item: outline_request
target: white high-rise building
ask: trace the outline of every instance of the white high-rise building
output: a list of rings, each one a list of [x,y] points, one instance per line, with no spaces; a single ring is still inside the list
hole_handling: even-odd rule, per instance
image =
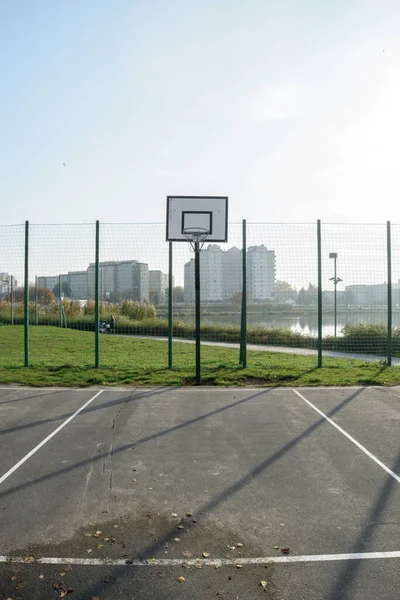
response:
[[[258,246],[250,246],[247,251],[247,290],[252,302],[258,302],[271,299],[275,294],[275,276],[276,272],[275,265],[275,251],[269,250],[263,244]]]
[[[17,281],[13,276],[3,272],[4,273],[0,273],[0,295],[1,297],[11,292],[11,279],[12,281],[12,286],[14,290],[17,286]]]
[[[235,247],[233,247],[224,252],[223,283],[223,299],[229,301],[242,291],[242,251]]]
[[[210,244],[207,248],[200,253],[200,298],[202,302],[218,302],[223,300],[223,279],[224,253],[218,244]],[[193,302],[195,299],[195,270],[194,266],[195,260],[192,259],[184,265],[184,296],[185,302]]]
[[[242,251],[235,246],[224,252],[218,245],[212,244],[200,252],[200,294],[201,302],[230,302],[236,295],[242,291]],[[275,293],[275,251],[267,249],[264,245],[249,247],[247,253],[247,292],[251,302],[261,302],[273,298]],[[184,301],[190,303],[195,301],[195,262],[192,258],[184,267]]]

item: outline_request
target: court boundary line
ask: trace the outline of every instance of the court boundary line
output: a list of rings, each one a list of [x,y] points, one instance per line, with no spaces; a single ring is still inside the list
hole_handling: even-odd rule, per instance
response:
[[[99,566],[155,567],[198,566],[208,566],[212,567],[225,566],[269,564],[287,564],[313,562],[327,562],[357,560],[376,560],[400,558],[400,551],[380,551],[376,552],[350,553],[332,554],[310,555],[278,556],[267,556],[263,557],[207,559],[203,558],[189,559],[162,559],[152,558],[144,560],[93,558],[51,557],[43,557],[35,558],[31,556],[0,556],[0,563],[19,563],[29,564]]]
[[[295,389],[293,387],[292,391],[305,402],[316,412],[335,428],[351,442],[364,453],[379,466],[399,483],[400,483],[400,477],[395,473],[381,461],[364,446],[354,438],[341,427],[331,419],[323,412],[311,402],[303,395]]]
[[[51,439],[83,410],[101,394],[104,390],[100,390],[86,402],[69,417],[54,430],[36,446],[22,458],[2,476],[0,478],[0,485],[13,473],[21,466],[42,447]]]

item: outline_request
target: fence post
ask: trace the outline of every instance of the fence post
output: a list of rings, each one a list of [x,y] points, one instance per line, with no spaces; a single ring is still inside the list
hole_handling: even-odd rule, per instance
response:
[[[387,221],[387,276],[388,280],[387,289],[387,334],[388,338],[387,343],[387,365],[390,367],[392,364],[392,279],[391,256],[391,225],[390,221]]]
[[[29,221],[25,221],[25,254],[24,277],[24,366],[27,367],[29,366]]]
[[[172,345],[173,331],[173,243],[169,241],[169,260],[168,299],[168,368],[171,369],[173,365],[173,349]]]
[[[99,228],[99,220],[97,220],[96,223],[95,254],[95,368],[99,368]]]
[[[35,276],[35,324],[37,327],[38,323],[38,278],[39,277]]]
[[[321,221],[319,218],[317,221],[317,243],[318,265],[318,368],[322,368],[322,263],[321,240]]]
[[[247,367],[247,255],[246,232],[246,221],[244,218],[242,221],[242,291],[241,314],[241,325],[240,348],[240,354],[239,361],[242,365],[243,369]]]
[[[201,373],[201,342],[200,325],[201,327],[200,318],[200,306],[201,301],[200,284],[200,245],[197,240],[195,243],[195,323],[196,331],[195,335],[196,339],[196,351],[195,349],[196,357],[196,385],[200,385]]]
[[[62,302],[61,283],[61,275],[58,276],[59,294],[59,300],[60,318],[60,327],[61,329],[63,325],[62,318]]]
[[[11,288],[10,292],[11,296],[10,298],[11,324],[12,326],[14,323],[14,305],[13,307],[14,301],[14,279],[12,275],[11,274],[10,283],[10,288]]]

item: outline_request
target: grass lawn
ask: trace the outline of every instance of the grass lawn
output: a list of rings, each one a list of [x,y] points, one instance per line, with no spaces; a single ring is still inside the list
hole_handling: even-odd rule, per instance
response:
[[[51,327],[30,327],[29,349],[30,367],[24,368],[24,343],[22,326],[0,326],[0,384],[17,384],[37,386],[148,385],[190,385],[194,383],[195,367],[195,345],[183,343],[173,343],[173,369],[167,369],[167,341],[160,341],[105,335],[100,336],[100,369],[94,369],[94,333]],[[202,346],[202,383],[206,385],[314,386],[323,385],[396,385],[400,383],[400,367],[387,367],[382,363],[367,363],[356,360],[323,358],[323,368],[317,369],[317,357],[263,352],[248,352],[248,367],[244,369],[238,365],[239,350],[218,347]]]

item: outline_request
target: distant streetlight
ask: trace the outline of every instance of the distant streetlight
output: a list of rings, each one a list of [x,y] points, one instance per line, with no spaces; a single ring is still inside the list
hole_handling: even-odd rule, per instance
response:
[[[338,254],[335,252],[331,252],[333,253],[329,253],[329,258],[334,259],[334,277],[330,278],[330,281],[333,281],[334,285],[334,337],[338,336],[337,335],[337,284],[343,280],[337,276],[337,258]]]

